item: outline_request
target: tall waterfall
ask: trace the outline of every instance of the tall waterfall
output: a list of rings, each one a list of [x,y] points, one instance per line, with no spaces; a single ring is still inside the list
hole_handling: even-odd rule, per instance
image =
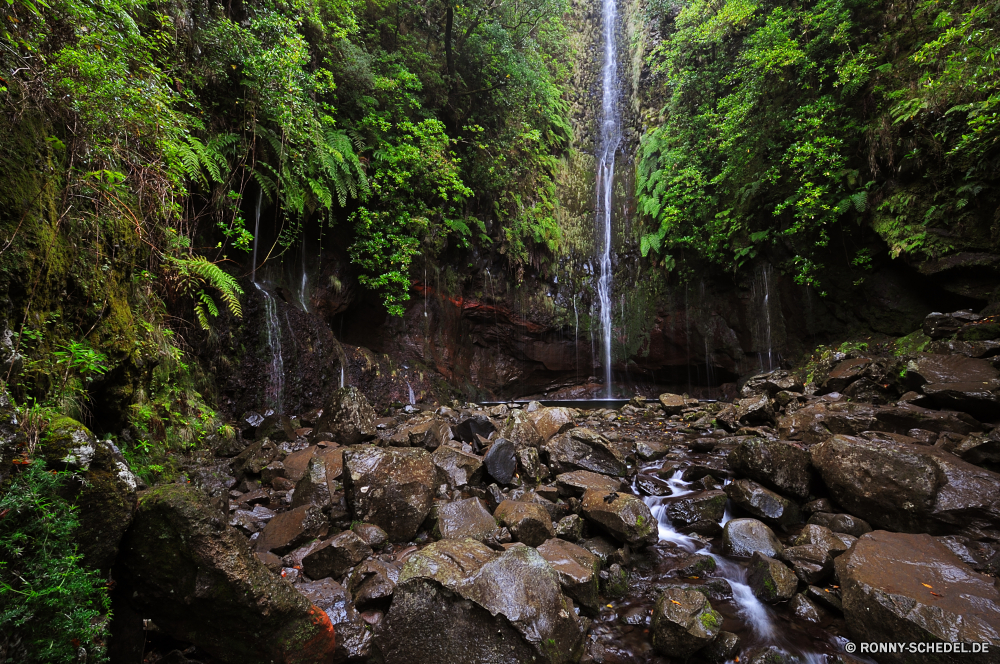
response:
[[[617,15],[616,0],[602,0],[602,11],[604,47],[604,60],[602,78],[603,91],[600,142],[598,147],[597,176],[597,226],[599,261],[599,274],[597,288],[599,302],[605,381],[609,397],[613,396],[612,391],[612,263],[611,259],[612,239],[612,203],[616,152],[621,139],[619,108],[619,90],[616,35]]]
[[[265,392],[266,405],[279,413],[283,412],[284,370],[284,366],[281,348],[281,331],[280,322],[277,316],[277,304],[270,294],[256,279],[257,255],[262,199],[262,189],[259,193],[255,213],[255,220],[252,256],[252,267],[251,280],[264,299],[266,322],[267,344],[271,354],[271,358],[268,374],[268,385]]]

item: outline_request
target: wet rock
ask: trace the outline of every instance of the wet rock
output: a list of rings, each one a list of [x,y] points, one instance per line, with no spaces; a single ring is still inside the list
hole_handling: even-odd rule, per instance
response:
[[[595,609],[599,606],[599,582],[600,560],[586,549],[561,539],[549,539],[537,548],[539,553],[556,571],[565,594],[584,606]]]
[[[330,475],[335,474],[339,477],[342,473],[342,458],[343,450],[339,448],[327,448],[319,451],[309,460],[306,470],[302,477],[296,484],[292,500],[293,507],[309,504],[324,506],[331,504],[334,495],[337,489],[336,482]]]
[[[514,538],[530,547],[536,547],[554,536],[554,530],[552,521],[547,510],[541,504],[505,500],[498,507],[494,514],[496,521],[508,528]]]
[[[572,542],[577,542],[582,538],[584,521],[579,515],[571,514],[559,520],[555,526],[555,533],[556,537]]]
[[[352,525],[351,529],[373,549],[381,549],[388,541],[388,535],[383,529],[373,524],[365,523],[357,523]]]
[[[987,436],[980,434],[972,434],[963,438],[956,445],[941,445],[942,449],[950,452],[970,463],[988,468],[995,471],[1000,464],[1000,429],[995,429]]]
[[[284,468],[284,477],[293,482],[298,482],[305,474],[307,470],[309,462],[316,453],[323,449],[314,445],[292,453],[285,457],[282,463]]]
[[[672,490],[667,482],[656,475],[644,473],[641,473],[636,476],[636,486],[643,494],[651,496],[671,496]]]
[[[833,403],[824,400],[800,408],[778,420],[779,436],[785,440],[799,440],[809,445],[817,444],[836,434],[848,434],[853,435],[872,429],[875,423],[875,411],[873,406],[869,404],[850,402],[841,402]]]
[[[726,492],[719,490],[697,492],[680,498],[667,504],[667,513],[675,527],[686,527],[707,534],[717,534],[719,530],[718,524],[724,514],[727,497]]]
[[[826,512],[831,513],[835,511],[832,502],[826,498],[823,498],[814,500],[807,503],[802,506],[802,513],[811,514],[817,512]]]
[[[618,491],[622,489],[622,484],[620,480],[597,473],[584,470],[558,474],[555,481],[563,496],[580,496],[588,490],[607,491]]]
[[[852,550],[837,559],[836,565],[841,587],[844,613],[852,636],[856,641],[895,642],[937,641],[991,644],[991,651],[1000,645],[1000,593],[993,578],[975,573],[942,544],[928,535],[876,531],[862,536]],[[959,654],[943,655],[933,659],[924,654],[886,654],[878,657],[885,662],[969,661],[970,656]]]
[[[732,660],[738,655],[741,641],[739,636],[731,632],[724,631],[720,631],[715,640],[707,646],[702,649],[700,655],[710,662],[718,664]]]
[[[743,424],[752,425],[773,424],[775,421],[775,416],[769,395],[764,394],[759,395],[742,399],[735,402],[737,421]]]
[[[745,398],[766,394],[772,397],[781,391],[802,392],[804,386],[801,380],[793,374],[785,370],[777,370],[766,373],[759,374],[748,379],[741,388],[741,396]]]
[[[428,450],[433,451],[453,440],[451,427],[447,422],[439,420],[433,420],[427,424],[422,437],[414,444]],[[413,436],[411,432],[411,444],[413,444]]]
[[[923,429],[939,433],[950,432],[965,435],[982,430],[982,425],[968,413],[932,410],[911,404],[877,407],[874,412],[875,420],[872,429],[900,434],[905,434],[914,429]],[[836,433],[850,434],[852,432],[845,431]]]
[[[552,470],[558,474],[579,470],[585,470],[617,477],[624,476],[627,471],[626,460],[618,447],[613,445],[604,437],[589,429],[583,428],[575,428],[553,438],[545,444],[543,450],[547,454]]]
[[[733,503],[754,516],[772,524],[784,527],[800,522],[801,516],[798,506],[793,502],[776,493],[769,490],[750,480],[737,480],[726,486],[725,492]]]
[[[384,606],[393,595],[399,576],[400,569],[396,563],[387,563],[380,560],[366,560],[357,565],[351,573],[346,585],[357,606],[362,609]]]
[[[788,442],[761,438],[743,438],[727,457],[727,463],[732,470],[777,491],[789,493],[800,498],[805,498],[811,493],[812,473],[810,457],[808,452]]]
[[[651,544],[658,541],[658,524],[645,503],[632,494],[591,490],[585,493],[582,499],[583,514],[588,520],[597,524],[618,540],[634,545]]]
[[[547,441],[556,435],[562,433],[575,426],[575,420],[571,409],[559,407],[540,408],[529,416],[535,428],[543,441]]]
[[[452,488],[457,488],[477,483],[482,475],[481,471],[483,464],[482,458],[462,451],[449,446],[442,445],[435,450],[431,456],[432,462],[447,479],[448,485]]]
[[[898,531],[943,533],[956,530],[974,537],[1000,532],[1000,475],[967,463],[939,449],[921,445],[909,445],[842,436],[837,436],[812,449],[812,460],[837,503],[874,525]]]
[[[466,418],[452,428],[452,433],[455,439],[465,443],[473,444],[477,442],[477,436],[488,438],[490,434],[494,432],[496,428],[492,421],[486,416],[482,415],[478,415]]]
[[[601,571],[599,575],[599,585],[601,595],[610,598],[616,598],[625,596],[629,590],[630,572],[618,563],[612,563],[608,568]]]
[[[579,545],[586,549],[598,557],[602,565],[617,564],[629,564],[631,558],[628,545],[621,546],[601,536],[597,536],[580,541]]]
[[[276,515],[266,525],[255,542],[255,548],[259,551],[271,551],[279,555],[284,555],[308,541],[325,536],[329,528],[329,521],[318,506],[310,505],[304,505]]]
[[[322,580],[299,584],[296,588],[317,607],[326,613],[336,633],[337,642],[334,661],[366,657],[371,653],[372,633],[367,627],[354,605],[346,589],[338,583],[330,579]]]
[[[813,545],[818,546],[832,558],[838,556],[847,550],[850,547],[828,528],[815,524],[807,524],[802,530],[793,542],[794,546]]]
[[[534,548],[519,545],[499,555],[480,543],[467,539],[436,542],[409,557],[400,576],[391,607],[376,635],[376,646],[386,664],[408,664],[426,662],[519,664],[532,661],[560,664],[576,661],[582,652],[584,628],[561,589],[557,574]]]
[[[770,646],[756,648],[750,651],[744,658],[744,664],[800,664],[801,660],[797,657],[782,649],[775,645],[768,645]]]
[[[273,461],[278,454],[278,448],[269,440],[263,440],[251,445],[234,458],[233,469],[238,477],[248,474],[259,475],[265,467]]]
[[[274,574],[253,554],[244,536],[231,529],[197,489],[179,483],[155,488],[141,495],[135,520],[124,539],[117,563],[117,581],[128,589],[130,600],[137,610],[154,621],[159,628],[176,639],[187,641],[222,661],[269,664],[273,661],[307,664],[332,658],[335,647],[334,628],[325,613]]]
[[[827,377],[823,382],[822,389],[822,393],[838,392],[842,392],[850,385],[866,375],[866,371],[871,365],[873,361],[869,358],[851,358],[839,362],[830,372]]]
[[[811,544],[799,545],[801,546],[786,547],[783,552],[783,558],[791,567],[797,577],[806,584],[817,584],[825,581],[833,572],[833,559],[827,549],[820,545]]]
[[[481,542],[488,538],[498,527],[494,518],[478,498],[470,498],[440,505],[437,509],[437,520],[434,534],[443,539],[459,539],[470,538]]]
[[[832,592],[830,588],[821,588],[817,586],[809,585],[804,592],[804,595],[816,604],[824,608],[837,613],[843,613],[843,607],[840,597],[836,592]]]
[[[110,441],[97,441],[91,432],[79,422],[67,417],[57,417],[50,422],[41,439],[40,450],[45,459],[47,468],[74,471],[62,491],[65,498],[76,507],[80,525],[74,536],[87,567],[109,569],[114,562],[122,537],[130,524],[137,507],[137,491],[138,481],[120,452]]]
[[[517,450],[527,447],[540,447],[544,441],[535,427],[529,414],[521,410],[513,410],[507,418],[497,435],[510,441]]]
[[[795,595],[798,587],[798,579],[793,571],[780,561],[756,551],[750,559],[748,570],[747,582],[753,591],[755,596],[763,602],[773,603],[790,599]]]
[[[287,416],[278,414],[272,414],[263,418],[256,428],[255,433],[256,440],[261,441],[265,439],[269,439],[275,442],[280,442],[294,440],[296,436],[290,420]]]
[[[679,588],[670,588],[661,595],[654,606],[651,627],[652,642],[655,650],[664,655],[683,658],[708,645],[718,636],[722,623],[722,616],[712,608],[707,598],[695,590]]]
[[[717,564],[715,558],[704,554],[692,554],[683,561],[682,566],[675,569],[677,576],[681,578],[693,577],[700,577],[706,574],[715,571]]]
[[[529,447],[525,447],[516,451],[516,456],[519,463],[525,480],[531,483],[536,484],[541,482],[548,478],[549,474],[548,468],[541,462],[537,448]]]
[[[771,557],[780,556],[783,550],[783,546],[770,528],[762,522],[755,519],[745,518],[741,519],[733,519],[727,522],[723,529],[723,550],[729,555],[744,557],[749,557],[758,552]]]
[[[683,410],[689,406],[689,402],[692,401],[681,395],[667,393],[659,395],[658,399],[664,412],[668,417],[674,415],[679,415]],[[697,405],[697,400],[693,402]]]
[[[484,457],[483,462],[487,473],[500,484],[505,485],[510,483],[516,471],[517,463],[515,446],[513,442],[503,438],[497,438]]]
[[[790,608],[792,612],[797,618],[808,622],[819,623],[822,619],[822,615],[818,607],[802,593],[798,593],[790,600]]]
[[[372,554],[372,548],[353,531],[347,530],[320,544],[311,550],[302,560],[303,571],[311,578],[318,579],[329,577],[341,578],[353,567]]]
[[[275,516],[275,512],[258,504],[251,510],[243,510],[237,509],[231,514],[229,525],[234,526],[248,536],[263,529],[270,520]]]
[[[355,445],[376,437],[377,431],[374,424],[376,414],[363,394],[355,387],[345,387],[335,391],[324,406],[322,415],[314,427],[314,435],[321,437],[327,435],[336,442],[343,446]]]
[[[848,514],[836,514],[830,521],[828,528],[834,533],[842,533],[850,535],[856,538],[864,534],[873,531],[868,522]]]
[[[946,313],[934,312],[928,314],[924,320],[922,328],[925,335],[933,339],[941,339],[955,334],[965,325],[980,319],[980,315],[968,310],[961,310],[950,314]]]
[[[434,494],[436,469],[431,460],[431,455],[421,449],[360,447],[344,451],[344,485],[347,501],[354,519],[377,525],[385,531],[392,542],[407,541],[414,537],[430,510]]]
[[[635,452],[638,457],[644,461],[655,461],[660,459],[667,455],[670,451],[670,447],[661,441],[652,440],[640,441],[635,442]]]

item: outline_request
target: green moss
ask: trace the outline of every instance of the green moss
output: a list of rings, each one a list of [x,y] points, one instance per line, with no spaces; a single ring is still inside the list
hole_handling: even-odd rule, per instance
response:
[[[895,341],[894,355],[898,356],[923,352],[931,340],[922,330],[918,330],[910,334],[900,338]]]
[[[702,624],[708,631],[715,631],[719,629],[721,625],[721,617],[718,613],[711,609],[702,612],[699,617]]]

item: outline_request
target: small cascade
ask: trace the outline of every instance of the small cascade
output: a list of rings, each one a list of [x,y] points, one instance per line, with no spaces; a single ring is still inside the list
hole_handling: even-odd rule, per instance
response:
[[[770,264],[762,264],[757,271],[751,286],[751,304],[754,321],[753,335],[760,361],[760,372],[768,372],[778,368],[779,358],[774,350],[772,336],[772,310],[773,304],[772,299],[773,270]]]
[[[341,364],[340,371],[340,388],[344,388],[345,386],[345,369],[343,364]]]
[[[304,312],[309,313],[308,300],[308,277],[306,259],[306,234],[303,232],[300,269],[301,273],[298,286],[297,298]]]
[[[280,322],[277,315],[277,304],[272,296],[259,284],[254,281],[254,285],[263,296],[266,320],[267,343],[271,353],[268,387],[265,394],[267,405],[279,413],[283,412],[284,372],[284,365],[281,346],[281,333]]]
[[[597,169],[597,204],[599,271],[597,286],[600,314],[605,383],[609,397],[613,397],[612,374],[612,264],[611,256],[612,242],[612,211],[616,153],[621,139],[616,29],[617,25],[617,9],[616,0],[602,0],[604,59],[602,77],[602,120]]]
[[[405,380],[407,385],[409,394],[409,405],[415,405],[416,401],[414,391],[409,381]]]

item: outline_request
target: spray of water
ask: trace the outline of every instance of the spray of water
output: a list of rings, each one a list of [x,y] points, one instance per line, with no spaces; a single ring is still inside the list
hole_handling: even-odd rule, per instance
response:
[[[618,104],[619,92],[616,33],[617,17],[616,0],[603,0],[602,7],[604,50],[601,134],[597,168],[597,202],[599,265],[597,292],[600,305],[600,315],[605,381],[609,397],[612,397],[612,263],[611,259],[612,237],[612,203],[616,153],[621,139],[620,121]]]

